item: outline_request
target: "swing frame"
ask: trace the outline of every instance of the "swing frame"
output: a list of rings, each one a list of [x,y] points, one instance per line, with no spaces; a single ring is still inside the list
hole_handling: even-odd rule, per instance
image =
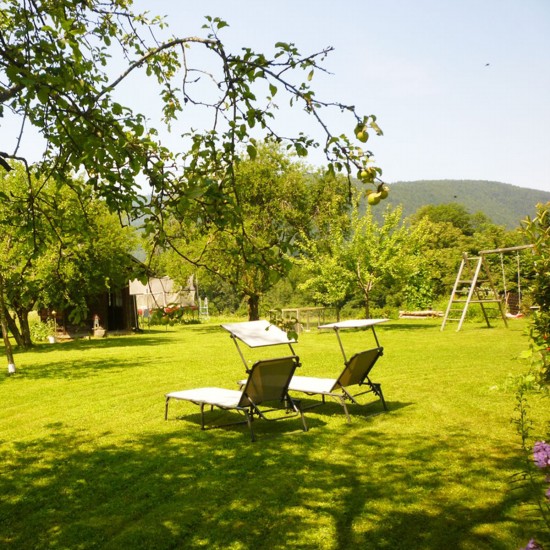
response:
[[[485,256],[495,254],[500,254],[502,277],[505,302],[508,317],[508,292],[506,286],[506,281],[503,258],[505,254],[516,252],[517,264],[517,277],[518,299],[519,300],[518,309],[521,310],[521,301],[522,297],[520,280],[521,276],[520,271],[520,265],[519,250],[531,249],[535,246],[532,244],[501,248],[490,250],[482,250],[477,253],[481,256]]]
[[[501,254],[501,263],[503,267],[502,254],[535,247],[532,244],[518,246],[479,251],[477,257],[469,257],[467,253],[464,254],[447,307],[440,330],[443,331],[448,321],[458,321],[457,331],[460,331],[470,304],[479,304],[488,327],[491,326],[485,308],[486,304],[494,303],[498,305],[499,312],[506,327],[508,327],[507,319],[509,315],[504,308],[509,306],[504,299],[499,298],[485,257],[491,254]],[[492,292],[492,297],[482,296],[478,286],[480,273],[482,269]],[[467,299],[457,298],[457,293],[461,294],[467,292]],[[462,277],[463,271],[468,275],[467,280]],[[469,261],[475,261],[475,268],[470,265]],[[518,277],[520,276],[519,269],[519,254],[518,257]],[[459,317],[455,316],[458,311]],[[504,277],[503,284],[506,285]],[[450,317],[452,313],[454,317]]]

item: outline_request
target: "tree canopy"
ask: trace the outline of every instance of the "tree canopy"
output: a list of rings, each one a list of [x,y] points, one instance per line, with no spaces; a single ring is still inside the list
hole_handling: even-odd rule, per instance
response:
[[[221,39],[226,22],[207,15],[202,36],[179,36],[167,34],[167,24],[162,18],[132,11],[132,0],[4,0],[0,14],[0,120],[18,128],[11,135],[5,131],[0,145],[0,174],[14,169],[14,161],[21,161],[25,167],[31,218],[38,213],[33,207],[43,187],[33,188],[34,180],[51,181],[58,187],[67,186],[78,195],[102,198],[111,210],[141,218],[146,230],[161,246],[171,246],[164,222],[171,219],[206,234],[213,228],[234,233],[245,227],[238,199],[237,166],[244,155],[254,160],[259,142],[270,138],[302,158],[315,147],[323,150],[327,160],[326,169],[329,174],[345,173],[350,183],[353,175],[374,187],[380,187],[381,170],[373,164],[373,153],[364,147],[371,133],[381,134],[375,115],[358,113],[354,106],[316,96],[313,84],[315,73],[324,72],[324,61],[333,48],[304,54],[293,43],[277,42],[271,56],[244,47],[237,54],[228,50]],[[161,105],[161,119],[150,123],[147,113],[139,112],[124,100],[122,90],[139,73],[156,84]],[[288,105],[316,121],[320,138],[303,134],[291,135],[273,125],[280,105]],[[179,151],[163,146],[159,128],[174,129],[177,123],[182,127]],[[336,110],[349,128],[348,134],[334,133],[326,122],[325,112]],[[204,66],[194,66],[188,52],[198,48],[210,56]],[[199,111],[204,121],[200,128],[192,128],[190,113]],[[31,143],[34,149],[30,154],[27,139],[37,133],[43,141]],[[1,310],[5,310],[4,284],[0,280]],[[143,181],[150,187],[151,193],[143,193]]]
[[[164,224],[166,239],[160,242],[150,241],[148,247],[156,264],[160,262],[172,276],[179,274],[182,259],[199,270],[199,277],[203,282],[208,279],[229,285],[239,298],[247,298],[249,319],[259,319],[259,298],[290,272],[292,258],[297,252],[302,237],[320,229],[330,220],[333,224],[347,209],[345,186],[341,179],[337,182],[334,177],[311,173],[304,164],[286,153],[278,143],[270,142],[258,145],[255,156],[242,159],[236,166],[235,191],[234,199],[239,208],[241,221],[238,227],[227,227],[222,230],[218,226],[187,225],[184,217],[172,215]]]
[[[422,219],[426,218],[435,223],[447,222],[451,224],[465,235],[471,236],[478,227],[489,220],[482,212],[478,212],[472,215],[468,211],[462,204],[454,203],[436,205],[427,205],[423,206],[414,214],[410,217],[413,223],[417,222]]]
[[[4,143],[0,149],[3,166],[9,168],[11,158],[18,158],[25,135],[31,125],[46,139],[41,171],[56,178],[84,169],[83,185],[91,185],[113,208],[129,210],[144,201],[135,179],[141,174],[152,187],[154,199],[147,207],[146,224],[161,223],[165,212],[186,209],[188,220],[204,219],[219,226],[234,221],[239,214],[230,192],[234,185],[234,166],[245,150],[252,158],[256,153],[257,140],[270,136],[284,143],[299,156],[306,156],[311,148],[322,147],[327,157],[328,171],[360,176],[366,183],[373,183],[381,171],[372,164],[372,153],[362,147],[371,132],[381,133],[374,115],[359,115],[353,106],[316,97],[312,84],[315,72],[324,71],[323,61],[333,48],[303,55],[294,44],[278,42],[272,57],[245,48],[238,54],[227,51],[219,34],[227,23],[217,18],[206,17],[205,36],[156,38],[167,24],[160,18],[132,12],[132,0],[85,1],[5,0],[0,19],[0,116],[8,114],[20,122],[20,132],[12,143]],[[210,113],[203,129],[185,128],[182,151],[170,151],[160,143],[158,128],[149,125],[145,116],[117,99],[116,91],[138,71],[156,80],[162,104],[163,123],[169,126],[186,118],[192,108]],[[323,137],[320,141],[301,133],[290,137],[274,130],[278,102],[292,105],[316,119]],[[347,117],[351,136],[335,135],[324,121],[323,112],[334,108]],[[212,56],[214,70],[192,66],[187,56],[190,48],[202,48]],[[210,89],[195,86],[199,77]]]
[[[8,199],[0,202],[0,260],[2,264],[2,292],[6,321],[18,344],[27,347],[32,344],[27,315],[38,305],[59,309],[72,308],[75,323],[86,316],[86,298],[104,292],[110,288],[120,288],[131,277],[128,271],[129,257],[136,243],[131,227],[121,228],[117,217],[109,212],[105,204],[91,194],[77,194],[67,186],[57,187],[51,179],[31,179],[31,189],[23,166],[19,164],[5,177],[0,180],[0,190]]]
[[[523,220],[522,231],[528,240],[533,246],[531,289],[534,303],[536,307],[531,322],[529,334],[531,341],[531,348],[529,353],[533,366],[537,369],[540,379],[546,382],[550,381],[550,348],[549,344],[550,332],[550,201],[545,204],[538,204],[536,216]]]
[[[354,295],[358,295],[364,307],[366,317],[370,317],[372,296],[379,286],[390,287],[397,281],[404,286],[424,268],[425,262],[419,251],[420,246],[423,241],[418,233],[413,231],[402,222],[401,208],[385,210],[382,223],[378,223],[374,218],[371,205],[363,215],[360,208],[360,194],[356,195],[347,227],[332,225],[324,239],[306,239],[303,247],[303,253],[298,262],[305,272],[305,279],[301,286],[318,303],[336,308],[338,312]]]

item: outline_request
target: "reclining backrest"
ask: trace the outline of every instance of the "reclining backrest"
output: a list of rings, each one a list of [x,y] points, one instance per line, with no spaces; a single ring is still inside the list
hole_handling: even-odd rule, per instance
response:
[[[344,387],[361,384],[369,374],[377,360],[383,353],[383,348],[380,347],[356,353],[348,361],[345,368],[335,384],[335,387],[339,386]]]
[[[281,400],[286,397],[288,386],[296,368],[299,366],[299,360],[297,356],[287,356],[289,357],[260,360],[255,363],[250,370],[248,379],[244,388],[241,399],[240,406],[249,406],[251,401],[257,405],[264,401],[270,401]]]

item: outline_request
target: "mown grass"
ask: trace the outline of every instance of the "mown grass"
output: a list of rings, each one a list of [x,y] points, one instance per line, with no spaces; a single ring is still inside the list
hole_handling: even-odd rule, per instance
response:
[[[530,512],[528,490],[514,481],[524,465],[513,420],[516,398],[511,379],[528,369],[517,357],[527,344],[522,320],[507,329],[470,324],[458,334],[451,328],[441,333],[435,320],[393,321],[376,330],[386,352],[373,371],[373,379],[381,383],[391,411],[382,414],[380,403],[368,396],[365,407],[350,406],[354,421],[348,425],[340,406],[332,403],[306,412],[310,431],[302,433],[298,418],[272,424],[257,422],[258,442],[250,443],[246,426],[201,432],[197,407],[180,401],[171,404],[169,421],[164,421],[164,394],[172,390],[215,385],[232,388],[245,371],[230,336],[215,323],[149,331],[141,335],[40,346],[34,351],[17,355],[18,374],[0,374],[0,546],[8,548],[94,548],[353,549],[517,549],[542,529]],[[333,332],[313,332],[302,334],[296,349],[302,361],[301,375],[335,376],[343,361]],[[535,392],[528,398],[535,432],[544,429],[550,417],[545,400]],[[372,346],[371,332],[342,332],[345,348],[350,352]],[[244,352],[251,361],[278,349]]]

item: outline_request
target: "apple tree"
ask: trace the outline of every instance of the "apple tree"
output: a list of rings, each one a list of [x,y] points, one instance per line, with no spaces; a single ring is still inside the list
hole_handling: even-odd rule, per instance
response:
[[[166,23],[160,18],[132,12],[132,0],[85,1],[5,0],[0,17],[0,114],[18,122],[21,127],[9,143],[4,142],[0,148],[1,164],[8,170],[12,160],[22,156],[25,137],[32,128],[44,138],[43,161],[38,169],[57,178],[73,171],[84,170],[82,185],[91,186],[112,208],[129,210],[145,203],[135,179],[142,174],[152,187],[153,199],[146,209],[146,223],[157,232],[167,210],[192,222],[198,218],[221,226],[238,221],[239,213],[236,203],[234,166],[243,150],[254,156],[257,140],[272,136],[304,158],[311,148],[321,147],[326,154],[328,171],[360,176],[367,183],[373,183],[381,171],[372,164],[372,153],[362,147],[370,133],[381,133],[374,115],[359,115],[353,106],[317,97],[311,83],[316,72],[324,71],[323,61],[332,48],[303,55],[293,43],[277,43],[271,56],[245,48],[236,54],[227,50],[219,34],[227,24],[218,18],[206,17],[205,36],[179,37],[167,34]],[[125,87],[135,85],[138,72],[155,80],[162,104],[162,128],[183,124],[181,151],[171,151],[160,144],[159,127],[152,127],[143,113],[135,112],[122,98]],[[275,124],[278,106],[288,104],[317,122],[322,138],[317,140],[304,134],[288,135]],[[351,137],[333,133],[323,119],[325,110],[336,109],[348,118]],[[213,70],[191,65],[188,51],[200,47],[212,58],[204,63]],[[203,129],[184,127],[193,108],[204,114]]]
[[[86,297],[97,295],[112,287],[119,287],[129,279],[129,254],[135,249],[136,239],[132,227],[121,228],[117,216],[109,212],[104,202],[90,194],[75,193],[68,185],[60,187],[52,180],[31,178],[30,184],[22,164],[13,164],[13,170],[0,181],[0,191],[5,198],[0,204],[0,260],[2,264],[1,297],[2,315],[18,345],[26,348],[32,345],[27,315],[38,305],[53,306],[57,309],[71,308],[74,316],[83,317],[86,313]]]
[[[241,216],[240,226],[231,226],[221,229],[213,224],[208,227],[187,226],[175,218],[164,224],[165,239],[160,244],[150,240],[149,248],[153,260],[162,262],[173,277],[180,275],[182,260],[199,270],[199,278],[231,287],[239,298],[246,298],[249,320],[259,319],[259,299],[284,277],[288,275],[302,235],[307,235],[320,230],[328,221],[329,215],[333,222],[345,214],[346,208],[347,186],[340,180],[339,184],[331,177],[310,172],[304,164],[284,151],[279,143],[270,142],[257,145],[255,155],[243,158],[235,167],[236,196]],[[163,249],[163,244],[170,243],[168,248]]]
[[[91,191],[114,210],[141,216],[147,232],[160,244],[171,247],[164,226],[166,219],[207,232],[213,227],[234,232],[244,228],[238,197],[236,166],[245,151],[252,159],[257,153],[257,143],[271,137],[302,158],[317,147],[325,153],[327,173],[359,177],[364,183],[377,186],[381,170],[373,164],[373,154],[364,147],[370,134],[381,134],[375,115],[358,113],[354,106],[317,96],[313,87],[315,74],[325,71],[323,63],[332,48],[304,54],[292,43],[278,42],[270,55],[244,47],[237,54],[228,50],[221,38],[227,23],[215,17],[207,17],[202,36],[177,36],[169,33],[165,20],[132,10],[132,0],[4,0],[0,14],[0,120],[18,128],[10,134],[4,130],[0,144],[0,171],[13,170],[15,159],[25,162],[29,187],[34,177],[45,177],[85,195]],[[144,82],[152,81],[157,88],[161,115],[153,122],[124,98]],[[278,110],[288,107],[316,122],[319,138],[300,132],[292,136],[276,125]],[[326,112],[336,110],[349,130],[347,134],[332,131],[327,122]],[[171,150],[162,143],[162,132],[177,128],[181,138],[178,150]],[[195,66],[189,53],[198,49],[206,56]],[[193,128],[192,113],[198,113],[202,121],[198,128]],[[144,196],[140,181],[146,181],[152,191]],[[37,135],[42,139],[28,144],[28,138]],[[83,178],[73,179],[74,173],[83,173]]]
[[[319,296],[319,289],[324,288],[327,295],[329,288],[334,297],[333,306],[341,307],[355,295],[359,294],[365,310],[366,318],[370,317],[372,308],[373,294],[378,290],[393,288],[395,294],[397,288],[412,293],[413,287],[418,286],[426,267],[426,262],[422,253],[423,239],[403,223],[401,207],[392,210],[388,208],[384,213],[382,222],[378,224],[369,205],[363,214],[359,192],[354,199],[348,229],[333,225],[323,242],[323,246],[310,242],[304,258],[299,260],[307,275],[306,281],[301,285],[304,290],[315,291]]]

